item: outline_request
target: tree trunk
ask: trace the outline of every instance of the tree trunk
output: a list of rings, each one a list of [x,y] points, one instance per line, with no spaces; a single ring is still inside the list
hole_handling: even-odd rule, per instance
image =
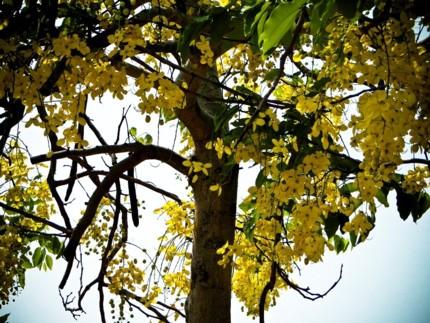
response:
[[[194,228],[191,274],[191,290],[189,299],[187,323],[230,323],[231,281],[232,269],[230,264],[224,267],[217,264],[221,257],[215,252],[227,242],[234,242],[238,172],[236,166],[228,177],[221,174],[222,164],[210,169],[212,174],[208,179],[200,179],[193,185],[196,209]],[[209,186],[216,183],[216,176],[222,185],[222,194],[218,197],[218,193],[209,191]]]

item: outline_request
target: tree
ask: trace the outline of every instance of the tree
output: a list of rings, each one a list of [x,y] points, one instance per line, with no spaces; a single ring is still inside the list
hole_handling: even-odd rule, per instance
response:
[[[86,255],[100,258],[98,272],[76,289],[76,303],[69,295],[62,299],[66,309],[77,316],[89,289],[98,289],[101,321],[106,322],[107,291],[118,322],[126,318],[125,305],[135,308],[164,322],[184,317],[189,322],[230,322],[230,303],[232,290],[250,314],[264,322],[264,312],[283,289],[291,289],[310,299],[322,298],[327,293],[315,293],[289,278],[292,272],[307,263],[321,261],[325,251],[342,252],[366,240],[374,225],[378,204],[387,205],[387,193],[395,190],[400,217],[417,221],[430,206],[428,193],[430,136],[428,75],[430,71],[428,28],[429,16],[423,1],[321,1],[299,0],[285,1],[141,0],[0,1],[0,41],[1,165],[0,271],[3,278],[0,288],[4,304],[25,285],[25,271],[31,268],[52,269],[54,257],[63,257],[68,264],[59,288],[63,289],[72,273],[78,274]],[[170,198],[157,212],[166,225],[158,249],[151,251],[133,242],[130,234],[152,229],[141,226],[142,207],[141,186]],[[139,170],[147,160],[159,160],[187,179],[192,195],[187,201],[138,177]],[[101,133],[91,115],[95,99],[110,99],[133,101],[113,131],[115,140],[106,140],[110,133]],[[30,142],[24,142],[22,126],[41,129],[49,144],[44,154],[34,155]],[[176,123],[176,133],[181,139],[181,148],[172,140],[167,147],[159,144],[159,136],[143,132],[154,121],[160,129]],[[255,183],[237,209],[238,174],[245,168],[258,169]],[[81,215],[73,216],[71,197],[87,200]],[[141,119],[139,127],[128,127],[129,117]]]

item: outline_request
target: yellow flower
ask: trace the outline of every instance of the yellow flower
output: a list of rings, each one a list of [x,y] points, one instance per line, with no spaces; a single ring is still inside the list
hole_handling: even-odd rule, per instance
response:
[[[216,185],[211,185],[209,189],[211,190],[209,191],[218,192],[218,196],[220,196],[222,192],[222,188],[220,184],[214,184]]]

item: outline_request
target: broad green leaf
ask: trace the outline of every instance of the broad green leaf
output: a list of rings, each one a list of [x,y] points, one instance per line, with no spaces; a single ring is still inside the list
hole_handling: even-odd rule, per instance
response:
[[[361,7],[361,0],[347,0],[349,1],[341,0],[336,0],[336,6],[340,13],[344,16],[349,19],[355,19],[360,15],[362,10]]]
[[[330,238],[334,236],[338,229],[343,227],[343,225],[349,221],[349,218],[345,215],[339,212],[335,212],[337,213],[329,213],[327,217],[324,220],[324,229],[326,233],[328,238]]]
[[[389,204],[387,198],[387,194],[385,193],[381,190],[379,190],[376,195],[376,199],[382,204],[386,207],[389,207]]]
[[[62,250],[63,244],[62,246],[62,242],[56,237],[53,237],[52,240],[52,253],[56,255],[60,254]]]
[[[349,241],[341,236],[335,235],[333,238],[334,245],[336,253],[345,252],[347,249],[349,245]]]
[[[357,182],[351,182],[344,185],[340,188],[340,193],[341,191],[342,195],[350,196],[351,194],[352,193],[358,191],[358,187],[356,183]]]
[[[48,269],[52,270],[53,264],[53,260],[51,256],[50,255],[46,255],[45,260],[46,265],[48,268]]]
[[[397,199],[397,208],[401,219],[406,220],[409,216],[414,206],[417,202],[419,195],[420,194],[411,194],[407,193],[400,187],[396,187]]]
[[[271,81],[275,80],[278,75],[279,75],[280,71],[280,69],[272,69],[270,70],[265,74],[264,79],[266,81]]]
[[[291,41],[291,36],[296,26],[296,18],[308,0],[294,0],[292,1],[278,4],[272,11],[270,15],[264,23],[264,25],[258,35],[258,41],[261,48],[262,48],[263,54],[266,54],[275,47],[279,45],[283,40],[288,39]],[[283,45],[289,46],[289,42]]]
[[[25,256],[23,256],[22,259],[22,267],[25,269],[30,269],[34,267],[31,261]]]
[[[422,191],[419,195],[418,199],[417,200],[412,209],[412,217],[415,223],[416,222],[421,218],[424,214],[430,207],[430,195],[426,192]]]
[[[244,33],[246,37],[250,36],[258,21],[259,17],[258,15],[261,14],[262,9],[265,5],[267,9],[267,7],[269,3],[262,0],[259,0],[254,3],[243,8],[244,18]]]
[[[339,227],[339,220],[337,214],[338,213],[329,213],[325,219],[324,220],[324,230],[326,233],[328,238],[330,238],[334,236]]]
[[[244,229],[243,227],[244,233],[245,235],[248,240],[253,241],[253,235],[255,227],[255,225],[260,216],[257,212],[254,211],[244,224]]]
[[[354,232],[350,232],[349,236],[350,235],[351,246],[354,247],[357,245],[357,238],[358,238],[356,234]]]
[[[42,263],[44,259],[46,253],[46,249],[44,248],[39,247],[35,249],[32,258],[34,268],[35,267],[39,267]]]

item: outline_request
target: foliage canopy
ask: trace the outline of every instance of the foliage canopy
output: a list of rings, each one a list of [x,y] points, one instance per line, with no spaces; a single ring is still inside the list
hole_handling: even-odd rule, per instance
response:
[[[186,317],[189,322],[229,322],[230,290],[245,305],[247,313],[264,321],[264,313],[283,289],[292,289],[311,299],[322,297],[290,279],[291,273],[310,262],[320,262],[325,252],[342,252],[364,241],[374,227],[378,205],[388,206],[387,195],[394,190],[400,218],[418,221],[430,206],[428,193],[430,136],[430,111],[428,13],[424,1],[401,0],[381,1],[297,0],[285,1],[239,0],[33,0],[19,1],[1,0],[0,5],[0,209],[0,297],[3,305],[25,285],[25,271],[31,268],[52,269],[55,258],[64,257],[68,265],[59,288],[64,288],[71,273],[79,273],[73,262],[82,268],[86,255],[97,255],[99,269],[77,291],[77,304],[63,298],[65,308],[75,316],[83,310],[83,299],[92,287],[99,291],[101,320],[106,321],[105,307],[109,301],[116,321],[126,320],[133,308],[164,322]],[[147,160],[157,160],[171,167],[188,182],[192,194],[185,199],[145,181],[141,166]],[[139,225],[143,218],[142,187],[163,195],[169,200],[154,212],[165,229],[155,250],[149,250],[135,235],[152,229]],[[97,100],[123,105],[121,120],[107,134],[97,130],[104,122],[115,123],[114,118],[92,119]],[[255,181],[236,212],[237,174],[246,168],[257,169]],[[49,143],[40,156],[40,141],[25,134],[32,129]],[[74,199],[88,202],[79,204],[82,214],[76,215]],[[140,120],[137,127],[129,127],[130,119]]]

